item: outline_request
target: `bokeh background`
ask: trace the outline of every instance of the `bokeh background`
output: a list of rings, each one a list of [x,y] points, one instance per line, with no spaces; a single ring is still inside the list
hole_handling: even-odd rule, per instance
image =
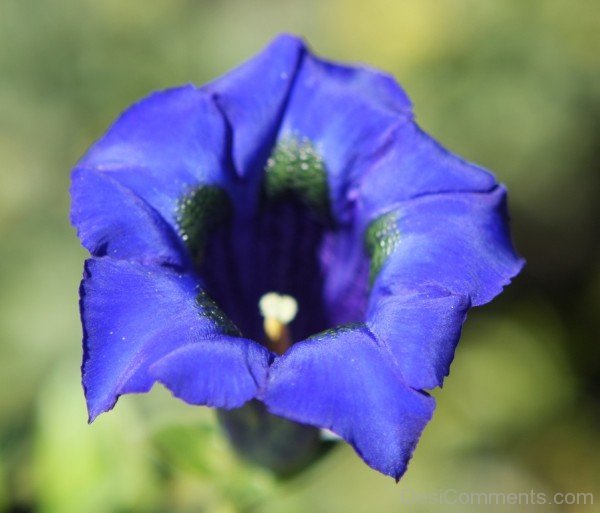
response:
[[[0,0],[0,511],[58,513],[169,512],[255,512],[312,513],[520,511],[600,512],[600,267],[599,250],[600,8],[595,0],[255,0]],[[428,426],[405,478],[398,485],[366,467],[348,446],[342,446],[297,479],[280,484],[266,472],[248,467],[233,455],[217,428],[211,410],[184,406],[159,387],[147,396],[123,398],[115,410],[88,427],[79,379],[80,343],[77,292],[84,255],[68,222],[69,169],[125,106],[154,90],[187,82],[204,83],[256,52],[281,30],[304,35],[317,52],[338,60],[365,62],[394,73],[412,97],[420,124],[454,151],[489,168],[508,186],[516,245],[529,262],[525,271],[501,298],[471,314],[432,423]],[[595,505],[502,506],[403,504],[409,498],[449,489],[465,492],[594,492]]]

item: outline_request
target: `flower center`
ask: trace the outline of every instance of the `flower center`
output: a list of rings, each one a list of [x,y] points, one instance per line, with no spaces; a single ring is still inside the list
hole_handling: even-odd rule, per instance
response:
[[[308,139],[289,136],[278,143],[267,162],[258,190],[253,181],[233,192],[226,187],[209,184],[199,186],[183,197],[178,206],[177,217],[180,237],[186,245],[202,281],[201,286],[245,337],[264,342],[273,352],[283,353],[294,341],[298,341],[337,325],[363,320],[368,298],[369,282],[373,282],[384,263],[399,242],[395,215],[385,215],[371,224],[364,235],[356,233],[352,226],[337,224],[333,219],[326,167],[315,146]],[[262,317],[257,315],[257,303]]]

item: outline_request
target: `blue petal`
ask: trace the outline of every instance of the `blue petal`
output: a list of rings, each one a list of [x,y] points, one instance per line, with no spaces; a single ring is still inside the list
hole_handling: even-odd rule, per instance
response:
[[[307,54],[298,73],[285,114],[279,138],[306,138],[314,144],[322,157],[327,168],[333,208],[338,220],[345,219],[348,215],[347,194],[352,183],[390,139],[390,132],[400,119],[406,120],[412,117],[410,99],[391,76],[365,67],[348,67],[327,62]]]
[[[224,332],[223,325],[217,322],[215,314],[196,303],[200,285],[194,277],[174,272],[162,267],[154,267],[108,258],[87,260],[81,290],[81,310],[84,333],[83,379],[90,419],[113,407],[120,394],[149,391],[157,377],[176,388],[178,395],[187,396],[181,386],[192,381],[196,376],[185,375],[175,376],[168,362],[179,357],[173,356],[164,364],[158,366],[155,375],[149,370],[150,366],[172,352],[191,344],[203,347],[196,354],[202,354],[203,363],[209,363],[214,368],[204,379],[207,403],[224,407],[242,403],[255,393],[259,385],[260,374],[256,369],[265,367],[269,356],[266,350],[251,341],[241,339],[236,346]],[[221,340],[228,348],[224,354],[223,350],[212,350]],[[254,383],[254,391],[248,386],[240,386],[241,382]],[[243,350],[243,344],[253,344],[255,348]],[[188,364],[181,373],[191,372],[192,368]],[[192,385],[189,394],[200,399],[199,395],[194,395]],[[243,374],[231,375],[232,370]],[[198,373],[207,371],[199,367]],[[207,396],[212,390],[214,397]]]
[[[407,294],[432,288],[445,289],[452,293],[469,297],[473,306],[478,306],[491,301],[518,273],[525,262],[516,255],[509,236],[505,189],[498,187],[491,193],[443,194],[426,196],[402,203],[396,210],[400,242],[382,269],[374,285],[371,296],[372,305],[382,296]]]
[[[236,337],[218,337],[220,338],[203,340],[202,343],[188,345],[174,351],[152,365],[150,374],[172,391],[174,395],[188,403],[229,409],[239,407],[255,396],[259,387],[264,383],[267,374],[269,354],[264,348],[250,340]]]
[[[304,52],[304,45],[301,40],[292,36],[284,35],[275,39],[267,48],[244,64],[204,87],[206,91],[212,93],[231,125],[233,141],[233,159],[237,173],[242,177],[261,172],[268,157],[276,137],[282,113],[285,106],[290,88],[295,78],[296,70]]]
[[[113,258],[135,260],[150,263],[167,263],[181,266],[187,258],[174,230],[162,217],[159,213],[133,192],[119,183],[107,174],[88,169],[78,169],[73,172],[71,192],[72,200],[71,221],[78,231],[78,235],[83,245],[92,255],[99,256],[109,255]]]
[[[388,347],[406,383],[416,389],[431,389],[442,385],[443,380],[448,373],[460,335],[463,322],[470,304],[466,297],[438,290],[433,290],[428,293],[382,297],[371,309],[367,317],[367,325],[380,341]]]
[[[330,429],[351,444],[369,466],[398,479],[404,472],[422,431],[433,413],[434,399],[406,386],[388,354],[377,345],[372,334],[363,326],[331,333],[296,344],[272,365],[264,399],[271,412],[298,422]]]
[[[228,136],[226,122],[213,100],[208,94],[192,86],[185,86],[155,93],[134,105],[122,114],[110,129],[87,153],[78,164],[78,173],[84,173],[87,168],[109,176],[138,195],[175,228],[178,203],[183,196],[201,184],[219,185],[226,189],[232,189],[233,172],[228,164]],[[95,191],[90,187],[85,198],[75,201],[73,207],[82,210],[87,208]],[[120,213],[125,214],[123,207]]]
[[[482,168],[466,161],[448,151],[411,121],[397,123],[389,137],[390,143],[377,162],[369,171],[362,176],[353,194],[359,198],[361,209],[365,218],[370,219],[378,215],[379,211],[384,210],[401,201],[429,194],[456,192],[488,192],[496,186],[494,176]]]

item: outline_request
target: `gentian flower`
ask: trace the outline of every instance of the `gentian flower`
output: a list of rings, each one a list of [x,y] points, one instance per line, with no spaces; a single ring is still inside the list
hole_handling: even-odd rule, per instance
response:
[[[78,163],[72,175],[72,221],[89,253],[80,290],[84,350],[82,374],[90,420],[113,407],[121,394],[147,392],[158,381],[187,403],[235,410],[251,400],[261,401],[269,412],[294,422],[329,429],[351,444],[369,466],[398,479],[404,472],[421,433],[433,414],[435,400],[426,392],[440,386],[448,372],[468,308],[489,302],[522,269],[508,233],[505,189],[487,171],[448,152],[416,125],[408,96],[390,76],[368,68],[339,65],[313,56],[298,38],[282,35],[254,58],[219,79],[200,88],[190,85],[155,93],[128,109]]]

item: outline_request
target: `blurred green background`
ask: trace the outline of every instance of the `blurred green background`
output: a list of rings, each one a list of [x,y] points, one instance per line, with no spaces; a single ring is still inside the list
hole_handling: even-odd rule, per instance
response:
[[[596,0],[277,0],[127,0],[0,0],[0,511],[57,513],[150,512],[390,512],[547,511],[591,512],[600,510],[600,262],[599,255],[600,9]],[[279,484],[267,473],[246,467],[230,451],[216,428],[211,410],[184,406],[159,388],[147,396],[123,398],[115,410],[88,427],[79,379],[80,343],[77,292],[84,255],[68,222],[69,169],[123,108],[153,90],[187,82],[204,83],[253,54],[281,30],[304,35],[320,54],[339,60],[364,62],[393,72],[412,97],[420,124],[454,151],[489,168],[508,186],[516,244],[529,263],[523,275],[494,303],[471,313],[451,374],[438,398],[438,411],[424,435],[407,474],[399,485],[369,469],[344,445],[294,481]],[[593,492],[596,504],[531,506],[403,505],[407,497],[449,489],[467,492]]]

